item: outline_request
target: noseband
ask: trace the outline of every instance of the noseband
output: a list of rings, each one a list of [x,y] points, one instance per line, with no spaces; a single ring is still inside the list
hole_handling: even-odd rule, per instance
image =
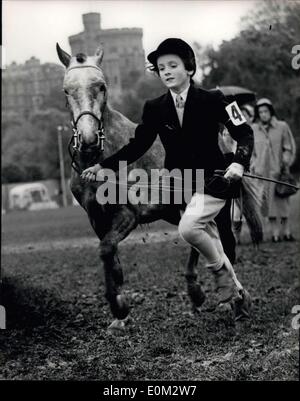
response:
[[[73,133],[68,146],[68,150],[71,157],[72,162],[71,163],[73,168],[80,174],[78,163],[75,160],[75,156],[77,152],[79,153],[92,154],[97,155],[98,151],[103,152],[104,150],[104,142],[105,138],[104,131],[103,114],[106,104],[105,100],[101,109],[101,117],[100,119],[92,112],[88,110],[81,112],[75,120],[74,116],[71,110],[72,118],[71,122]],[[78,130],[77,125],[80,118],[85,115],[89,115],[93,117],[98,123],[98,127],[96,132],[97,142],[89,147],[88,151],[81,148],[82,142],[82,134]],[[68,71],[79,68],[93,68],[98,69],[102,74],[102,70],[98,67],[93,65],[85,65],[83,66],[75,66],[68,69]],[[66,100],[66,104],[68,105],[68,100]],[[72,145],[73,153],[71,147]]]
[[[89,111],[84,111],[79,114],[79,115],[75,121],[73,115],[72,117],[72,121],[71,121],[73,133],[72,139],[74,143],[73,144],[73,149],[77,150],[79,152],[90,152],[93,150],[100,150],[102,153],[104,150],[104,141],[105,139],[103,122],[103,118],[102,116],[100,120],[93,112]],[[81,149],[80,148],[80,144],[82,144],[82,140],[81,139],[82,135],[78,131],[77,125],[79,120],[83,115],[91,115],[98,123],[98,128],[96,132],[97,138],[97,143],[90,146],[90,150],[89,151],[85,151]]]

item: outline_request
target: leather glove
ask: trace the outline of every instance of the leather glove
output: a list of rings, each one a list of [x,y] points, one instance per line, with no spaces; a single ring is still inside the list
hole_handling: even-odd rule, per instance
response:
[[[237,181],[241,179],[242,179],[244,171],[244,166],[238,163],[237,163],[234,162],[230,164],[226,170],[224,177],[230,180],[231,181]]]

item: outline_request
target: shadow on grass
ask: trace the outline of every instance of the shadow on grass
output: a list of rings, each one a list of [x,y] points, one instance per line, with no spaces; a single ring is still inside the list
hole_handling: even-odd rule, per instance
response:
[[[53,324],[57,324],[64,319],[70,319],[74,313],[71,308],[71,304],[56,298],[52,291],[26,285],[26,286],[17,279],[10,277],[5,277],[3,280],[1,292],[1,299],[2,305],[6,308],[7,320],[7,330],[16,330],[32,328],[40,326],[47,326]]]
[[[97,330],[100,325],[105,325],[104,318],[101,319],[101,309],[97,300],[94,307],[81,303],[76,298],[69,301],[61,299],[52,290],[31,286],[14,277],[4,277],[1,290],[1,304],[6,308],[6,330],[1,330],[0,335],[5,341],[0,341],[0,349],[4,354],[12,352],[26,353],[26,346],[38,345],[45,347],[68,347],[71,337],[78,334],[83,331]],[[97,322],[96,328],[94,322]]]

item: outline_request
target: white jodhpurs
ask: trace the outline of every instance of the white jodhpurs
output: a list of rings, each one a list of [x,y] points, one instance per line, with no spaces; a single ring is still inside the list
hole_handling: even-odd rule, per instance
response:
[[[217,270],[221,268],[225,262],[225,256],[222,244],[219,235],[218,229],[214,219],[224,206],[226,201],[206,194],[201,194],[195,193],[181,218],[178,229],[179,233],[183,239],[201,253],[207,260],[207,266],[213,270]]]

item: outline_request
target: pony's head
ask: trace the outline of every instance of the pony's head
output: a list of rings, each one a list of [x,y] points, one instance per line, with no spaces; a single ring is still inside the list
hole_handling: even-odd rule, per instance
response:
[[[63,89],[67,98],[67,103],[71,111],[73,122],[73,129],[75,130],[78,140],[78,149],[81,150],[95,147],[99,147],[101,135],[103,135],[103,115],[106,104],[107,96],[107,88],[101,65],[103,57],[103,50],[98,48],[94,56],[90,56],[80,53],[75,56],[71,56],[60,48],[58,44],[56,46],[58,57],[66,69],[63,85]]]

